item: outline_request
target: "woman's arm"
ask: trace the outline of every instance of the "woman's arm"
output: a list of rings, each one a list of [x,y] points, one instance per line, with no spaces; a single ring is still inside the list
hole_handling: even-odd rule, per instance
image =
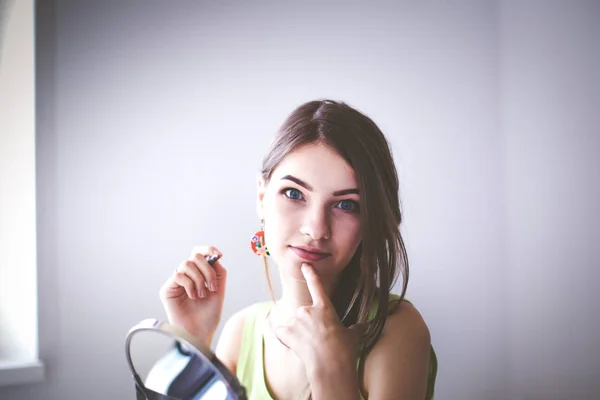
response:
[[[312,399],[316,400],[325,399],[333,399],[360,400],[359,381],[356,366],[356,357],[349,358],[339,354],[330,358],[330,362],[326,363],[321,362],[316,364],[313,368],[307,368],[307,375],[310,383]]]
[[[423,319],[417,309],[409,303],[403,302],[388,318],[381,337],[366,358],[363,379],[363,393],[371,400],[385,399],[412,400],[423,400],[426,395],[431,344],[429,331]]]

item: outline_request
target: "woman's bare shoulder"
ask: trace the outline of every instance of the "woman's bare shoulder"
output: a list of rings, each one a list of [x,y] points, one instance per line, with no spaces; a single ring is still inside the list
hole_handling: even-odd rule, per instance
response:
[[[371,398],[388,398],[387,395],[392,395],[396,398],[424,398],[427,384],[431,340],[429,330],[420,313],[415,306],[408,302],[402,301],[388,317],[380,338],[365,359],[364,377],[363,382],[364,388]]]
[[[253,312],[257,304],[253,304],[242,309],[233,314],[225,323],[221,332],[218,343],[216,347],[215,354],[223,364],[227,366],[230,371],[235,374],[239,354],[245,325],[247,317]]]

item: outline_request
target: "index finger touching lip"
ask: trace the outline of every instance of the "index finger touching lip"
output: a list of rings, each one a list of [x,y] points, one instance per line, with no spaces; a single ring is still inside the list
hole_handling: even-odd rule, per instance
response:
[[[306,279],[307,285],[313,301],[313,305],[320,306],[324,306],[330,303],[329,299],[324,289],[321,281],[319,277],[316,273],[313,267],[309,264],[303,263],[301,267],[301,271]]]

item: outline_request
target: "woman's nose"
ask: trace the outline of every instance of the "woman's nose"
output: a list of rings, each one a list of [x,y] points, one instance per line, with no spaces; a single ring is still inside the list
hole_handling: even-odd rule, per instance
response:
[[[313,209],[308,211],[306,215],[300,231],[303,234],[310,236],[312,240],[316,241],[324,239],[328,239],[330,236],[330,226],[329,217],[326,211],[322,209]]]

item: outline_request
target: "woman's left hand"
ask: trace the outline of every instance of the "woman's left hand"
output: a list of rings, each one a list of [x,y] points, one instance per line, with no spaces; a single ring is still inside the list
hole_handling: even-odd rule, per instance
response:
[[[309,376],[314,375],[326,376],[335,371],[347,371],[351,373],[356,371],[356,362],[363,325],[357,325],[347,328],[341,323],[334,307],[324,289],[320,279],[311,265],[304,263],[301,268],[313,301],[312,306],[304,306],[298,308],[295,316],[284,325],[275,328],[275,335],[281,343],[293,351],[303,362]]]

